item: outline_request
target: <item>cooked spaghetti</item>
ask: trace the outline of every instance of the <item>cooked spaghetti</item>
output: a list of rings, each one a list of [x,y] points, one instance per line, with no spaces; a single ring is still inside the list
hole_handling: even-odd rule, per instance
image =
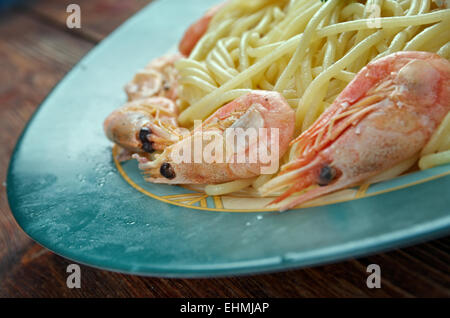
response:
[[[180,74],[181,89],[178,104],[183,111],[178,118],[181,126],[190,127],[194,120],[205,119],[224,104],[253,90],[258,89],[276,91],[282,94],[296,113],[296,130],[298,134],[308,129],[362,68],[370,62],[398,51],[411,50],[435,52],[445,58],[450,59],[450,10],[439,1],[421,0],[370,0],[366,1],[318,0],[256,0],[252,1],[231,1],[214,16],[205,35],[199,41],[188,58],[177,61],[175,65]],[[450,120],[448,115],[420,156],[419,166],[423,169],[450,162]],[[207,187],[206,191],[211,194],[222,194],[236,191],[251,185],[257,188],[272,177],[264,175],[255,180],[237,181]],[[392,168],[383,174],[383,179],[394,177],[417,163],[417,158]],[[294,143],[284,161],[296,156],[296,147]]]

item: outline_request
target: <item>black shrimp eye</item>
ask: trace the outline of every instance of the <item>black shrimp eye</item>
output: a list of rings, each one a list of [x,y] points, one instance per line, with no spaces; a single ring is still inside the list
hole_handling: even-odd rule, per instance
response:
[[[153,149],[153,142],[152,142],[148,140],[148,136],[152,133],[151,129],[145,127],[141,129],[139,133],[139,138],[142,144],[142,150],[148,153],[152,153],[156,150]]]
[[[144,127],[143,129],[142,127],[139,133],[139,138],[142,143],[149,142],[148,138],[147,137],[153,132],[148,128]]]
[[[321,168],[319,176],[319,183],[318,181],[319,186],[325,186],[331,183],[336,176],[336,170],[332,167],[328,165],[326,165]]]
[[[160,168],[160,171],[161,175],[168,179],[174,179],[176,176],[175,172],[172,166],[168,163],[163,163]]]

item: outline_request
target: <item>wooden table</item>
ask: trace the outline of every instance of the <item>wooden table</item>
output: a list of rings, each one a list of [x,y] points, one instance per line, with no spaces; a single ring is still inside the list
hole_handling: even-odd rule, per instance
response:
[[[109,272],[81,266],[82,280],[81,289],[70,289],[66,287],[66,268],[71,262],[48,251],[29,239],[16,223],[8,207],[4,184],[9,159],[17,139],[30,116],[56,83],[64,76],[77,61],[113,30],[130,16],[152,0],[77,0],[82,12],[82,29],[74,31],[66,28],[66,6],[74,1],[60,0],[42,0],[0,15],[0,215],[0,297],[232,297],[411,297],[450,296],[450,237],[386,253],[326,266],[266,275],[213,279],[170,279],[146,278]],[[380,265],[382,273],[382,289],[367,289],[367,266],[374,263]]]

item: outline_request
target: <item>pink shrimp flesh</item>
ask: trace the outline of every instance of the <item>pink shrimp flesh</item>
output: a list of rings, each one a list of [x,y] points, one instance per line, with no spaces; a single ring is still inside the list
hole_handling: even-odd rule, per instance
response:
[[[191,155],[188,161],[181,161],[176,159],[180,149],[190,149],[199,141],[204,148],[211,140],[218,141],[212,138],[223,136],[233,130],[229,128],[247,130],[253,128],[259,131],[260,128],[270,128],[265,147],[275,154],[278,149],[277,160],[289,149],[289,143],[292,139],[295,125],[294,112],[282,95],[276,92],[262,91],[253,91],[233,101],[219,109],[199,126],[192,131],[190,135],[169,147],[154,161],[150,161],[137,155],[133,157],[139,160],[139,166],[147,176],[146,180],[155,183],[180,184],[214,184],[255,177],[261,174],[261,167],[265,164],[258,158],[254,161],[249,160],[250,156],[246,156],[244,161],[239,161],[237,151],[231,152],[226,152],[227,158],[222,161],[217,160],[208,162],[202,159],[198,163]],[[247,155],[259,145],[250,142],[242,144],[243,152]],[[278,132],[279,138],[271,138],[273,131]]]
[[[189,27],[186,31],[182,39],[179,44],[179,52],[185,56],[189,56],[193,49],[196,45],[200,39],[205,34],[208,29],[210,23],[213,18],[219,10],[223,8],[227,4],[225,2],[211,8],[205,15]]]
[[[145,98],[154,97],[156,96],[169,98],[174,101],[178,98],[179,76],[174,64],[182,57],[179,53],[162,56],[151,61],[144,69],[140,71],[134,76],[133,80],[126,85],[125,88],[129,101]]]
[[[313,125],[296,139],[298,158],[282,167],[280,175],[263,185],[260,191],[265,195],[288,188],[286,192],[271,203],[279,203],[294,193],[309,189],[289,203],[284,205],[281,210],[289,209],[322,195],[361,183],[368,178],[390,168],[404,160],[408,159],[419,153],[450,109],[450,62],[433,53],[423,52],[398,52],[373,62],[363,68],[332,104],[318,119]]]

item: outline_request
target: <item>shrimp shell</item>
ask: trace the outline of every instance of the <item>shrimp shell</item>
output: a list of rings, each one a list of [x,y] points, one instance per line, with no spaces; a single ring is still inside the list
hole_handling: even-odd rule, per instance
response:
[[[298,154],[296,159],[283,166],[279,175],[260,188],[262,194],[267,195],[281,189],[287,189],[285,193],[271,203],[279,203],[295,193],[313,188],[283,206],[281,210],[289,209],[322,195],[355,185],[394,166],[399,163],[418,154],[426,144],[437,127],[450,110],[450,62],[433,53],[423,52],[398,52],[372,62],[362,69],[353,80],[314,124],[293,142],[297,144]]]

